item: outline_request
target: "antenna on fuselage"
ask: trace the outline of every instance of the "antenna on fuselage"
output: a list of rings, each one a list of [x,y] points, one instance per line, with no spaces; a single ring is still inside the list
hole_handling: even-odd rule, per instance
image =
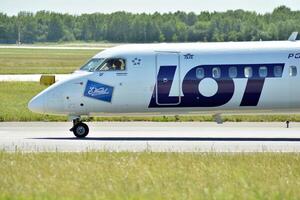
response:
[[[288,39],[288,41],[296,41],[298,34],[298,32],[293,32]]]

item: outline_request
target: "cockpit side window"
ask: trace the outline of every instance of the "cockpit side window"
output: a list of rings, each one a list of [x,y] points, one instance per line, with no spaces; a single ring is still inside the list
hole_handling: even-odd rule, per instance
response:
[[[126,68],[126,63],[125,59],[121,58],[108,58],[110,59],[106,59],[103,63],[98,69],[100,71],[124,71]]]

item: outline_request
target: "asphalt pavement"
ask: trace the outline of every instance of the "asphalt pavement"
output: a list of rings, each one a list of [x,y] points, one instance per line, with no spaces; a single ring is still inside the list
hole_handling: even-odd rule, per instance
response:
[[[122,151],[139,152],[143,151],[164,152],[300,152],[300,123],[291,123],[291,127],[287,129],[284,123],[230,123],[218,124],[210,122],[115,122],[99,122],[87,123],[90,128],[90,132],[86,139],[76,139],[69,130],[72,124],[69,122],[2,122],[0,125],[0,150],[11,151],[42,152],[47,151],[77,152],[93,150],[100,151],[112,151],[117,152]]]

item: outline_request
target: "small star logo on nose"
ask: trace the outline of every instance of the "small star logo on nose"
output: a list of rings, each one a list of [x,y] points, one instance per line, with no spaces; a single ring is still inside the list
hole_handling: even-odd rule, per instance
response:
[[[139,58],[134,58],[132,61],[133,65],[136,65],[134,66],[139,65],[141,64],[141,59]]]

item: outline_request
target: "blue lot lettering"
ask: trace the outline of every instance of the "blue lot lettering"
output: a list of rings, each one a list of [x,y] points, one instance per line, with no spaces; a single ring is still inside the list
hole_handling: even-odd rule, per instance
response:
[[[293,59],[291,58],[300,59],[300,53],[291,53],[288,55],[288,59]]]
[[[281,73],[284,68],[284,63],[276,63],[274,64],[262,64],[230,65],[203,65],[197,66],[188,71],[182,81],[182,85],[181,88],[184,95],[180,98],[177,96],[170,96],[171,87],[173,82],[177,66],[160,66],[160,68],[157,77],[157,83],[154,89],[152,97],[148,108],[163,107],[216,107],[224,105],[230,101],[234,93],[235,87],[234,81],[229,75],[229,68],[235,65],[237,72],[235,79],[239,79],[244,78],[248,79],[246,87],[240,106],[257,106],[260,98],[264,83],[266,78],[281,78],[282,72],[280,76],[274,74],[275,66],[281,66]],[[206,78],[212,78],[216,81],[218,88],[216,94],[210,97],[203,96],[199,90],[199,83]],[[216,67],[219,67],[221,71],[221,78],[213,78],[212,69]],[[261,66],[267,67],[267,76],[263,77],[259,76],[259,70]],[[250,78],[246,78],[244,73],[245,67],[252,67],[252,75]],[[199,79],[196,75],[197,68],[201,68],[204,70],[205,77]]]

